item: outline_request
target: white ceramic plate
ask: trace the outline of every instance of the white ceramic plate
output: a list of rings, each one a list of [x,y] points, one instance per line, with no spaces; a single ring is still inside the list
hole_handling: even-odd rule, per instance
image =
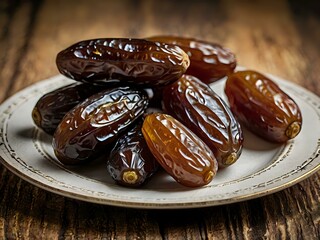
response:
[[[96,161],[89,165],[78,167],[65,167],[56,161],[51,145],[51,137],[38,130],[33,123],[31,116],[31,112],[36,102],[43,94],[71,82],[64,77],[60,75],[37,83],[19,92],[3,103],[0,107],[0,161],[9,169],[17,175],[36,186],[61,195],[73,198],[96,203],[120,206],[143,208],[191,208],[226,204],[259,197],[284,189],[306,178],[320,169],[320,98],[303,88],[274,76],[269,76],[275,81],[290,95],[294,98],[301,109],[303,117],[303,123],[302,130],[297,138],[282,145],[269,143],[245,131],[244,135],[245,139],[243,153],[237,162],[228,168],[219,171],[214,180],[207,186],[196,189],[192,189],[181,186],[170,177],[162,172],[154,176],[147,185],[139,189],[131,189],[116,185],[108,174],[104,161]],[[221,80],[211,85],[213,89],[225,99],[223,91],[225,80]]]

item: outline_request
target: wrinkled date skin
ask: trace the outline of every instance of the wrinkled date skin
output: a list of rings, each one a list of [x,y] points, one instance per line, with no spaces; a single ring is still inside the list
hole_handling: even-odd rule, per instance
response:
[[[77,164],[96,157],[109,144],[115,141],[121,133],[125,130],[137,119],[143,114],[147,106],[148,101],[146,96],[142,92],[123,87],[125,88],[117,88],[100,92],[88,98],[84,101],[77,105],[65,115],[55,132],[53,138],[53,149],[58,160],[65,164]]]
[[[104,89],[100,86],[95,86],[88,84],[74,83],[62,87],[43,95],[37,102],[32,112],[32,116],[33,120],[37,127],[38,127],[48,134],[52,135],[61,121],[65,114],[82,101],[94,94]]]
[[[186,74],[192,75],[198,78],[202,81],[206,83],[211,83],[220,79],[230,73],[233,72],[237,65],[237,61],[234,53],[229,50],[218,44],[192,38],[187,38],[175,36],[155,36],[147,38],[148,40],[158,42],[172,44],[178,46],[182,49],[188,54],[190,61],[190,65],[186,72]]]
[[[242,151],[243,139],[243,134],[240,125],[227,105],[209,86],[195,77],[188,75],[183,75],[178,81],[164,88],[163,95],[163,107],[165,111],[175,117],[202,139],[207,144],[214,154],[219,164],[219,168],[230,166],[232,164],[238,159]]]
[[[157,161],[150,151],[143,136],[141,129],[142,125],[142,121],[136,125],[118,139],[114,147],[111,152],[107,165],[108,171],[113,179],[120,185],[131,187],[138,187],[146,183],[150,178],[158,169],[159,165]]]
[[[235,116],[250,130],[263,138],[273,142],[283,143],[297,136],[301,130],[302,120],[302,116],[299,108],[293,99],[280,89],[278,85],[269,78],[255,71],[248,70],[244,71],[240,71],[229,75],[225,87],[225,92],[229,101],[231,109]]]
[[[190,187],[199,187],[210,183],[216,174],[218,166],[217,162],[213,153],[205,143],[191,131],[180,122],[171,116],[166,114],[158,113],[153,113],[145,117],[142,128],[142,132],[151,151],[161,165],[176,181],[185,186]]]
[[[143,39],[108,38],[96,39],[82,41],[77,43],[58,53],[56,60],[57,67],[62,74],[75,80],[92,83],[103,84],[114,82],[118,82],[143,85],[148,86],[154,86],[165,85],[178,79],[186,70],[190,64],[188,56],[180,47],[148,41]]]

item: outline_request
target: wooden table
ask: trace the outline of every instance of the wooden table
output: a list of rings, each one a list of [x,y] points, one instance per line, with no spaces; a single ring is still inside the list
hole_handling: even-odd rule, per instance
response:
[[[143,0],[137,1],[123,0],[119,1],[77,0],[72,1],[12,0],[0,1],[0,102],[27,86],[33,83],[58,74],[55,63],[55,59],[57,52],[73,43],[84,39],[102,37],[143,37],[159,34],[171,34],[195,37],[219,43],[231,49],[237,56],[238,64],[260,71],[274,74],[296,83],[320,96],[320,1],[312,1],[283,0],[275,1],[195,1]],[[243,239],[320,239],[320,172],[285,190],[261,198],[228,205],[195,209],[175,210],[143,210],[99,205],[66,198],[46,191],[32,185],[16,176],[0,164],[0,239]]]

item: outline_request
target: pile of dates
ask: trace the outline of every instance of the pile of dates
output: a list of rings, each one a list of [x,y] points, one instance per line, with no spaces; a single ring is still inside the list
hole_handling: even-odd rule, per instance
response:
[[[297,136],[301,129],[302,117],[299,108],[292,98],[285,93],[268,77],[251,70],[235,71],[237,63],[234,53],[220,45],[196,39],[173,36],[157,36],[144,39],[107,38],[82,41],[75,44],[58,53],[56,63],[60,73],[76,81],[71,84],[57,89],[42,96],[35,105],[32,115],[35,124],[45,132],[53,136],[52,146],[57,159],[65,165],[79,165],[85,168],[85,164],[98,158],[104,158],[106,163],[106,171],[118,184],[131,187],[138,187],[146,183],[159,169],[163,169],[182,185],[189,187],[199,187],[210,183],[219,169],[227,167],[236,162],[241,154],[244,139],[241,127],[245,127],[261,137],[274,142],[283,143]],[[228,104],[210,88],[209,84],[226,77],[225,90]]]

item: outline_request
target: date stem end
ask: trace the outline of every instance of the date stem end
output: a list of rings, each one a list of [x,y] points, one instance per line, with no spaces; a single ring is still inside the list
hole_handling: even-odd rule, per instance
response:
[[[289,139],[295,138],[299,133],[301,129],[300,124],[298,122],[294,122],[290,124],[287,129],[285,133],[286,135]]]
[[[135,171],[128,171],[124,172],[122,177],[123,181],[129,184],[135,184],[138,180],[139,176],[138,175]]]
[[[32,112],[32,117],[34,122],[37,126],[41,126],[41,115],[37,107],[34,107],[33,111]]]
[[[211,182],[214,176],[215,176],[214,172],[210,170],[210,171],[207,172],[204,179],[206,183],[207,183]]]
[[[225,160],[224,164],[228,166],[234,163],[237,159],[237,154],[233,152],[233,153],[230,154]]]

